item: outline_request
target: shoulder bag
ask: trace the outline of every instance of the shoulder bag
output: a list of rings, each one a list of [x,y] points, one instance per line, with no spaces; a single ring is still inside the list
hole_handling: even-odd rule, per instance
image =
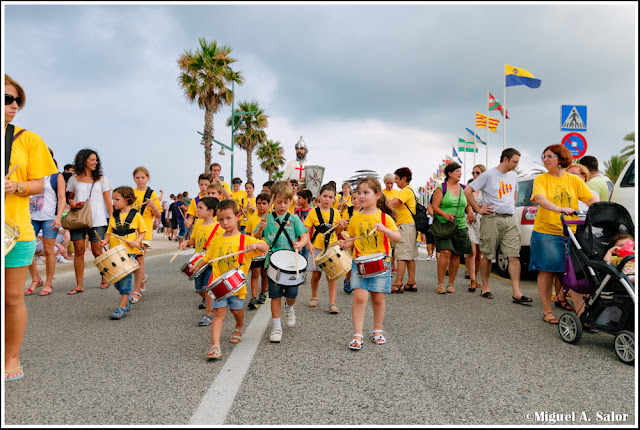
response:
[[[93,186],[96,185],[94,181],[91,187],[89,196],[80,209],[71,208],[61,223],[62,227],[69,230],[74,230],[92,227],[93,222],[90,201]]]
[[[436,218],[431,226],[430,230],[433,235],[435,239],[447,239],[452,238],[458,228],[456,219],[458,210],[460,205],[462,189],[461,187],[459,198],[458,205],[456,209],[454,220],[452,221],[441,222]]]

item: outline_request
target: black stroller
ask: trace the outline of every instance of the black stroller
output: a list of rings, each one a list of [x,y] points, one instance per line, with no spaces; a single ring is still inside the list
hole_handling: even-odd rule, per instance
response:
[[[570,250],[566,259],[563,285],[581,294],[586,294],[584,310],[579,319],[574,313],[563,313],[559,319],[559,332],[563,341],[574,344],[581,339],[584,323],[591,328],[615,335],[614,348],[619,359],[627,364],[633,364],[635,357],[634,323],[635,319],[635,286],[621,270],[629,260],[635,259],[635,255],[628,255],[616,266],[602,260],[609,248],[609,242],[614,235],[621,233],[634,235],[634,224],[627,210],[621,205],[611,202],[597,202],[590,206],[588,212],[576,212],[579,220],[566,220],[561,216],[565,238],[570,244]],[[577,225],[575,235],[569,227],[572,223]]]

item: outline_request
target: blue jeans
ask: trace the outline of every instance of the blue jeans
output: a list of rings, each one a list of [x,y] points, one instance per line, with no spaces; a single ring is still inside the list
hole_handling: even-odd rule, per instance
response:
[[[107,225],[103,226],[84,228],[74,230],[70,230],[70,237],[71,241],[84,240],[87,235],[90,242],[99,242],[102,238],[103,240],[107,230]],[[98,236],[95,236],[97,232]],[[97,239],[99,235],[100,239]]]
[[[42,233],[43,238],[51,239],[51,238],[55,239],[57,235],[57,230],[53,230],[52,227],[54,219],[49,220],[42,220],[44,221],[31,220],[32,225],[34,229],[36,237],[42,229]]]
[[[184,239],[187,233],[187,228],[185,227],[184,220],[177,220],[179,229],[178,235],[178,239]]]
[[[223,308],[228,306],[232,310],[238,310],[243,308],[244,304],[244,299],[240,299],[238,295],[231,295],[225,299],[218,301],[213,300],[212,305],[213,309]]]
[[[357,266],[354,259],[352,266],[351,286],[352,290],[357,288],[366,290],[370,292],[376,292],[391,293],[391,282],[390,261],[386,262],[387,270],[378,275],[366,278],[361,277],[358,272]]]
[[[194,279],[195,285],[195,291],[198,292],[205,291],[212,274],[212,266],[209,264],[207,264],[208,267],[206,268],[204,272]]]
[[[564,236],[546,234],[533,231],[530,244],[530,259],[529,270],[536,270],[550,272],[559,272],[563,273],[565,268],[566,248]]]

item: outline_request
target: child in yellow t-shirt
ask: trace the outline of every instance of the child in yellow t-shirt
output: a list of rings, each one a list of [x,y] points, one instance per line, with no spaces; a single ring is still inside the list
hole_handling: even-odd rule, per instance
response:
[[[298,204],[298,196],[299,184],[297,180],[292,178],[289,182],[292,187],[293,191],[293,196],[290,204],[288,210],[289,213],[294,214],[296,208]]]
[[[212,197],[204,197],[198,200],[197,211],[198,218],[195,223],[193,231],[190,239],[181,243],[179,248],[184,249],[189,246],[195,246],[195,253],[206,252],[211,249],[211,243],[213,238],[224,233],[224,231],[214,217],[214,213],[219,200]],[[212,272],[210,265],[204,272],[194,279],[195,285],[195,290],[202,298],[201,309],[204,304],[205,312],[198,323],[198,326],[210,326],[213,317],[212,304],[212,299],[206,292],[207,283],[210,279]]]
[[[112,196],[114,211],[110,219],[106,234],[101,242],[101,246],[104,247],[109,243],[110,249],[122,244],[126,247],[130,258],[135,259],[138,255],[142,253],[142,244],[147,228],[141,215],[134,209],[130,208],[133,203],[136,199],[133,189],[126,186],[122,186],[113,190]],[[125,317],[129,309],[129,297],[132,293],[132,273],[125,277],[114,284],[114,287],[120,292],[120,301],[119,305],[114,312],[110,315],[110,319],[121,319]],[[133,212],[133,216],[129,215]]]
[[[251,298],[247,306],[249,310],[257,309],[259,305],[266,302],[266,294],[268,285],[267,274],[267,269],[264,267],[265,259],[253,259],[250,269],[251,271]],[[246,227],[245,234],[253,236],[253,232],[257,229],[261,219],[267,214],[269,207],[269,194],[262,193],[256,197],[256,212],[248,218]],[[258,298],[258,285],[261,276],[261,291]]]
[[[337,240],[337,235],[346,228],[348,223],[346,220],[342,220],[338,211],[331,207],[334,202],[336,193],[335,188],[328,184],[326,184],[321,187],[319,194],[320,204],[318,209],[310,211],[305,220],[304,224],[307,228],[311,237],[310,242],[307,246],[311,258],[315,259],[326,250],[328,244]],[[322,274],[322,270],[318,264],[307,269],[312,271],[311,286],[311,299],[308,306],[312,307],[317,306],[318,292],[319,284]],[[339,310],[336,304],[337,284],[337,280],[331,280],[327,277],[329,292],[329,300],[330,306],[328,311],[332,314],[337,314]],[[334,226],[334,225],[338,226],[328,235],[323,234]]]
[[[215,280],[225,273],[233,269],[239,268],[245,276],[248,272],[252,258],[256,257],[268,250],[268,246],[265,242],[243,234],[237,229],[240,216],[236,203],[230,200],[223,200],[216,206],[216,213],[218,221],[225,232],[221,235],[214,237],[207,253],[196,267],[196,271],[203,264],[209,263],[212,267],[211,279]],[[235,328],[229,343],[239,343],[242,339],[244,328],[244,298],[246,291],[244,284],[239,290],[225,299],[213,303],[213,321],[211,325],[211,334],[212,344],[207,354],[207,359],[218,359],[221,355],[220,338],[227,305],[235,318]],[[245,250],[243,254],[228,256],[241,250]]]
[[[232,181],[231,200],[233,200],[236,204],[238,206],[239,212],[242,215],[240,225],[240,232],[244,233],[246,225],[246,216],[247,194],[245,190],[241,189],[242,180],[239,178],[233,178]]]
[[[241,223],[241,230],[244,229],[243,231],[251,235],[251,232],[246,229],[248,218],[255,213],[256,205],[256,196],[254,196],[254,191],[255,187],[253,182],[248,181],[245,185],[246,197],[246,204],[243,211],[242,210],[243,219]]]
[[[143,252],[137,256],[137,259],[140,269],[135,272],[135,282],[132,294],[138,297],[132,297],[131,303],[137,303],[145,289],[149,276],[145,273],[144,258],[144,254],[151,244],[152,238],[154,217],[159,219],[162,214],[159,201],[162,199],[163,191],[159,198],[155,191],[151,190],[146,184],[150,179],[149,171],[145,167],[141,166],[133,170],[133,178],[137,188],[133,189],[136,198],[134,205],[142,217],[148,230],[142,243],[143,248]]]
[[[221,183],[213,183],[208,185],[206,193],[207,196],[216,198],[220,201],[221,201],[225,199],[224,194],[224,188]]]
[[[349,223],[348,232],[351,237],[359,239],[347,241],[340,240],[340,248],[355,248],[354,254],[355,258],[383,252],[390,256],[391,247],[389,242],[398,243],[402,238],[393,219],[395,212],[389,206],[386,198],[382,195],[379,180],[372,178],[364,178],[358,181],[357,192],[357,200],[362,206],[362,210],[355,213]],[[374,276],[362,278],[358,272],[355,260],[352,266],[353,281],[352,287],[354,291],[352,310],[354,332],[353,339],[348,346],[352,349],[358,350],[362,347],[364,316],[367,302],[370,293],[373,311],[373,327],[374,343],[383,345],[386,341],[383,335],[382,325],[384,317],[385,301],[384,295],[391,292],[391,277],[389,261],[385,262],[386,270]]]
[[[346,182],[342,184],[342,194],[338,202],[337,208],[341,215],[343,219],[347,219],[346,213],[347,209],[353,205],[352,200],[352,187],[350,183]]]
[[[362,207],[356,195],[352,195],[352,201],[353,205],[346,208],[342,215],[343,219],[350,221],[354,214],[358,212]],[[349,294],[352,292],[351,283],[351,270],[346,275],[344,282],[343,288],[344,292]],[[345,233],[349,233],[344,231],[341,235],[342,239],[347,239]]]
[[[208,174],[200,174],[198,179],[199,193],[196,198],[192,199],[189,205],[187,212],[187,216],[184,222],[185,227],[188,229],[193,223],[197,217],[197,204],[199,200],[207,195],[207,189],[211,181],[211,176]]]

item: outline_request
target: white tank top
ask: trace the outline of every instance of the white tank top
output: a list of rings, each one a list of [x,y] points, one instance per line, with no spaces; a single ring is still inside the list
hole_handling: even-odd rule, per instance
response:
[[[37,221],[44,221],[56,219],[57,190],[52,190],[50,176],[46,176],[44,179],[44,187],[41,193],[30,197],[30,207],[31,219]],[[64,181],[61,175],[58,175],[58,181]]]

